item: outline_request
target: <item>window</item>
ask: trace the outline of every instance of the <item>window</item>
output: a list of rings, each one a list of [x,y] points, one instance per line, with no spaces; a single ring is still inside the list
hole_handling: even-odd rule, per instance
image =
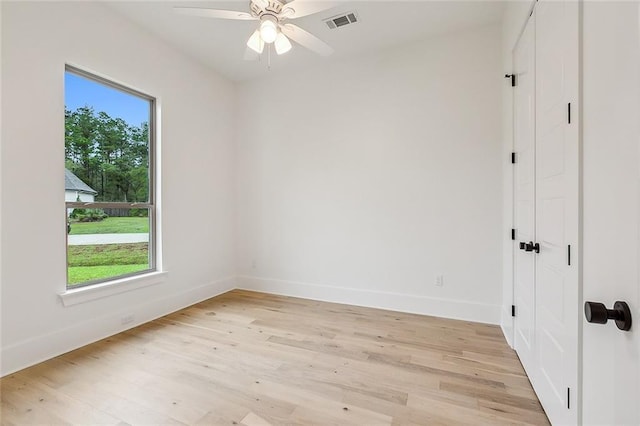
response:
[[[67,218],[67,289],[80,287],[150,272],[156,270],[155,245],[154,162],[154,121],[155,101],[152,97],[67,65],[65,75],[65,199]]]

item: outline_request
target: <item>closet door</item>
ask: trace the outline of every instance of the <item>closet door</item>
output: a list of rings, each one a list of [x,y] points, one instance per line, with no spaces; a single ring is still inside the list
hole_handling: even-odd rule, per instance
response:
[[[515,333],[514,346],[526,370],[529,371],[535,368],[535,257],[532,252],[520,248],[521,244],[526,244],[535,239],[535,90],[535,13],[529,20],[514,50],[514,73],[516,77],[516,86],[514,90],[514,147],[516,154],[514,200],[514,223],[516,231],[516,247],[514,255],[514,301],[516,308],[514,327]]]
[[[536,256],[535,341],[537,368],[530,377],[541,402],[550,420],[555,424],[575,424],[578,420],[577,398],[578,358],[578,339],[581,316],[579,310],[579,240],[579,134],[578,130],[579,58],[579,2],[542,0],[536,5],[536,164],[535,171],[536,241],[539,245],[539,252]]]
[[[583,121],[584,205],[583,301],[601,302],[611,309],[616,301],[627,302],[632,314],[632,325],[629,331],[621,331],[610,321],[607,325],[583,323],[583,424],[588,425],[640,425],[640,146],[640,2],[584,2],[583,27],[583,69],[584,117]]]

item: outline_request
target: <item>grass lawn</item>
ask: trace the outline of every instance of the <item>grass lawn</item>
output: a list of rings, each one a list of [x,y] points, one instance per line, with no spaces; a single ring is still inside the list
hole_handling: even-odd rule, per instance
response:
[[[67,250],[68,268],[68,284],[72,285],[98,279],[113,277],[147,269],[149,268],[148,257],[148,243],[135,243],[131,244],[115,244],[93,245],[69,246]]]
[[[79,222],[71,221],[71,230],[70,235],[93,234],[129,233],[149,233],[149,219],[146,217],[110,217],[98,222]]]
[[[120,265],[126,265],[148,263],[148,243],[134,243],[130,244],[114,244],[90,245],[68,246],[67,252],[68,258],[68,266],[72,267],[79,266],[97,266]]]
[[[68,285],[71,286],[97,279],[113,277],[139,271],[145,270],[149,268],[148,263],[143,264],[123,265],[95,266],[73,267],[68,267]]]

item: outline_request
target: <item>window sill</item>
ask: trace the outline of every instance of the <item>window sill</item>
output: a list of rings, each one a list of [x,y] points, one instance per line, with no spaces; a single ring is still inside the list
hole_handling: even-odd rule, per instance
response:
[[[152,272],[147,274],[115,280],[107,283],[97,284],[92,286],[75,289],[71,289],[59,294],[63,304],[66,307],[126,292],[153,285],[160,284],[166,280],[167,272]]]

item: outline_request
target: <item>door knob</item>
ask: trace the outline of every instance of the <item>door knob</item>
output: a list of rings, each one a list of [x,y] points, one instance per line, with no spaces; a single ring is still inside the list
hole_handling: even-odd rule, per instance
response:
[[[586,301],[584,307],[586,320],[590,323],[605,324],[610,320],[615,320],[616,326],[621,330],[626,331],[630,330],[632,322],[631,316],[631,312],[627,303],[622,301],[616,301],[614,305],[613,309],[607,309],[605,305],[601,303]]]
[[[530,252],[535,251],[533,252],[539,253],[540,251],[540,247],[539,243],[535,243],[535,244],[531,241],[527,243],[523,242],[519,242],[519,247],[521,250],[525,250],[526,252]]]

